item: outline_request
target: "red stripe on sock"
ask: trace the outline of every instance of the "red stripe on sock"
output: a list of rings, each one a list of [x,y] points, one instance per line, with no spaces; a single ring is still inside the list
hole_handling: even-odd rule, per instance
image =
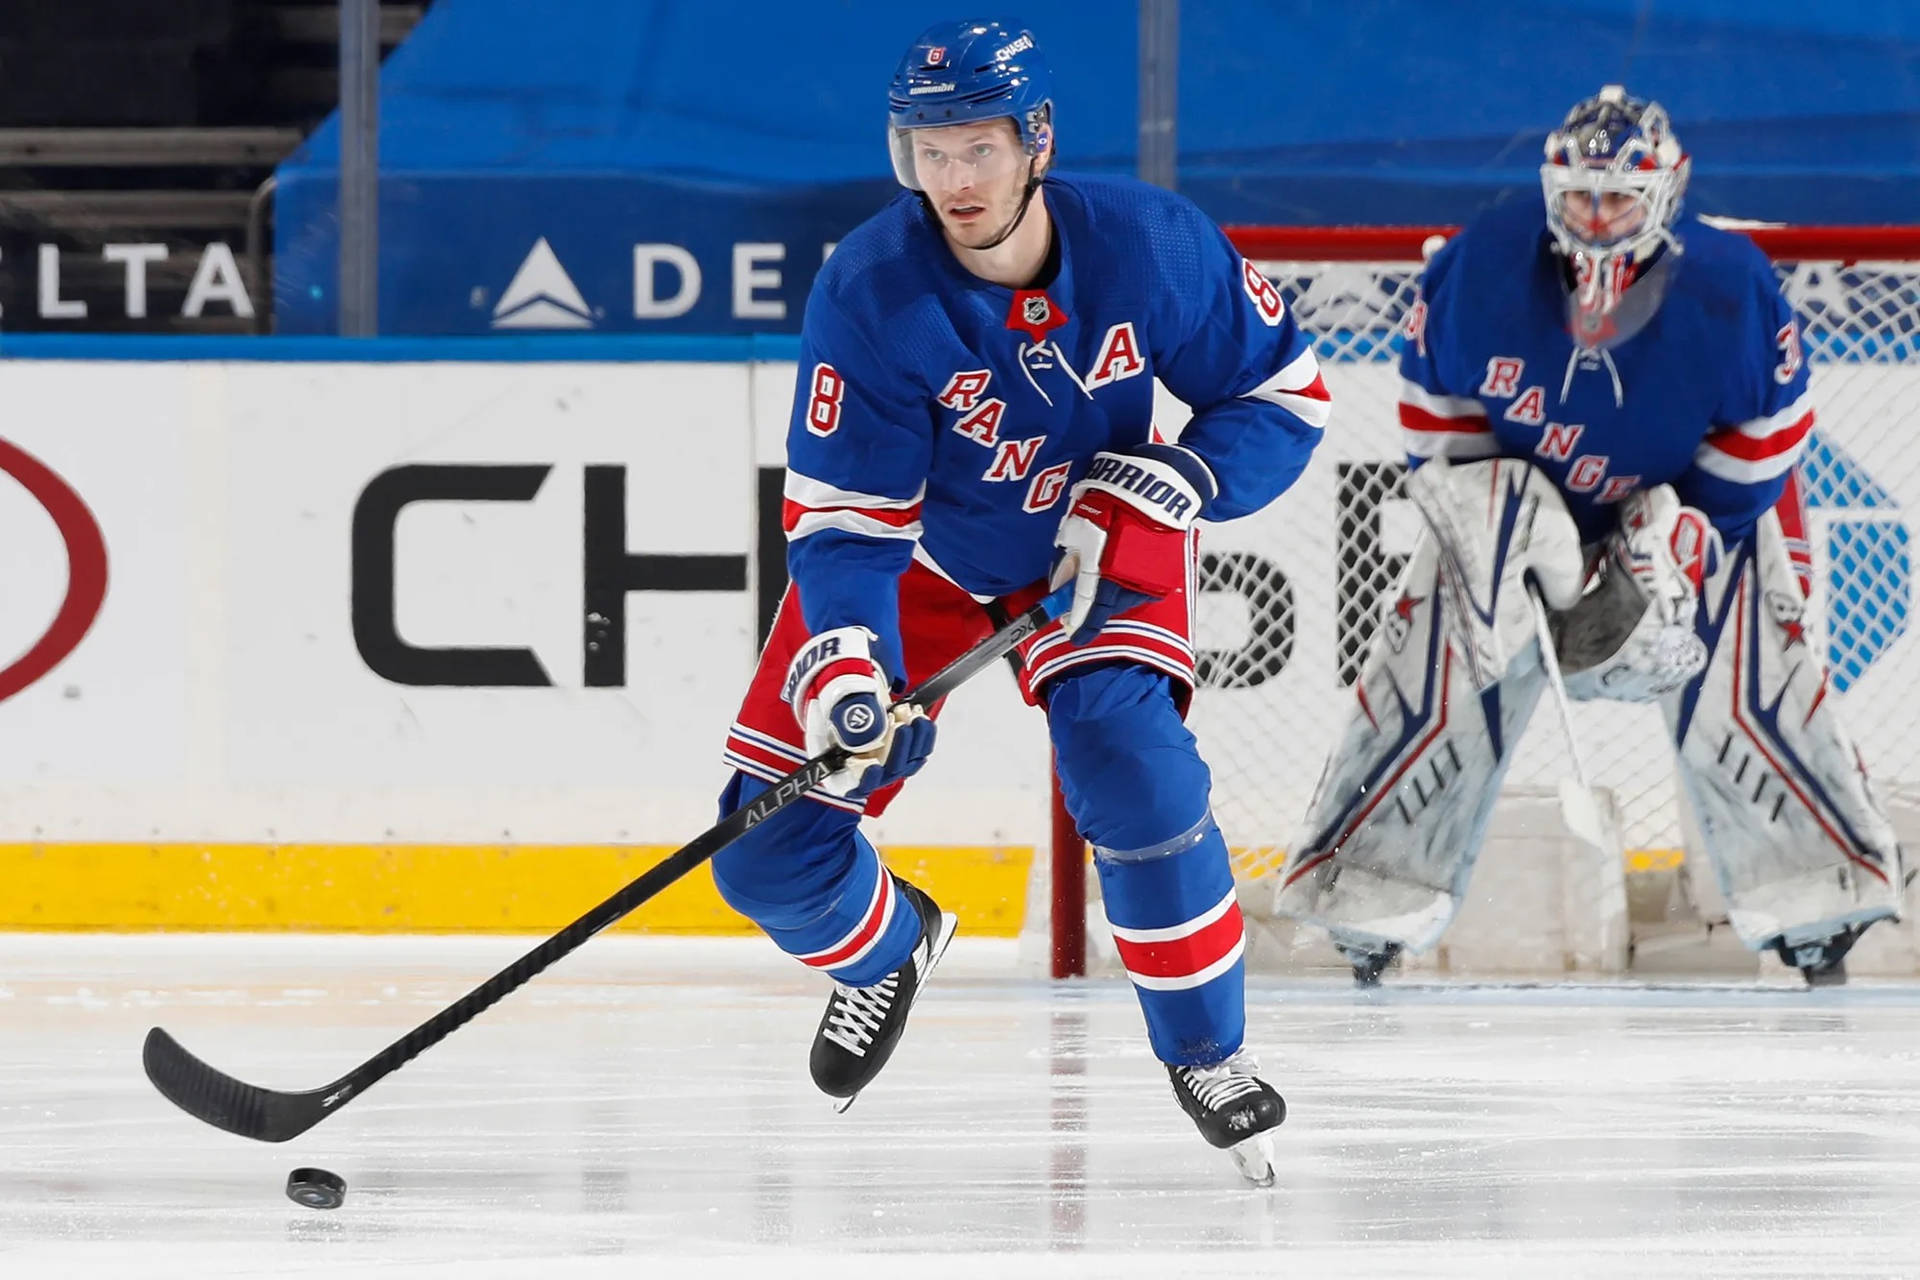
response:
[[[1196,974],[1222,959],[1244,936],[1243,919],[1236,901],[1216,920],[1181,938],[1148,943],[1135,942],[1116,937],[1116,945],[1124,966],[1129,973],[1156,978],[1179,978]]]
[[[887,922],[894,894],[891,878],[883,866],[879,871],[880,883],[873,903],[860,925],[840,943],[824,951],[798,957],[807,965],[821,969],[830,969],[846,963],[878,937]]]

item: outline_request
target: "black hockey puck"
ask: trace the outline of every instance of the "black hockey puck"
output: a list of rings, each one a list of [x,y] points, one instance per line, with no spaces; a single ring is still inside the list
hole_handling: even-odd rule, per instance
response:
[[[316,1209],[335,1209],[343,1204],[347,1185],[340,1176],[324,1169],[304,1167],[295,1169],[289,1174],[285,1190],[288,1197],[303,1206]]]

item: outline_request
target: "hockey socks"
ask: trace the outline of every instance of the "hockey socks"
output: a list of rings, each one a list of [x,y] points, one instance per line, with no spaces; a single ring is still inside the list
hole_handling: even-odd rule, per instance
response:
[[[728,903],[762,928],[780,949],[850,988],[878,984],[904,964],[922,936],[922,922],[885,869],[875,847],[858,831],[856,814],[821,804],[802,803],[750,832],[714,858],[715,883]],[[731,809],[748,802],[766,786],[758,780],[738,774],[722,802]]]
[[[1169,1065],[1207,1065],[1221,1062],[1240,1050],[1244,1035],[1244,932],[1224,839],[1209,815],[1200,826],[1160,847],[1132,851],[1096,850],[1096,862],[1106,910],[1121,961],[1136,989],[1156,1056]]]
[[[1223,1061],[1240,1049],[1244,1032],[1244,935],[1225,841],[1205,805],[1211,780],[1191,733],[1183,725],[1169,677],[1137,665],[1115,663],[1069,672],[1047,687],[1049,725],[1067,806],[1094,849],[1105,907],[1121,959],[1136,988],[1156,1055],[1168,1065],[1209,1065]]]

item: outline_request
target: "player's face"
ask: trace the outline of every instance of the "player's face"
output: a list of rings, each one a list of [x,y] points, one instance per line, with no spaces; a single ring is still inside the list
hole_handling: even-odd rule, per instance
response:
[[[1616,242],[1636,232],[1646,223],[1645,203],[1633,192],[1603,191],[1597,197],[1591,192],[1574,189],[1561,193],[1562,209],[1566,225],[1574,234],[1594,245],[1604,245]]]
[[[950,238],[963,247],[987,244],[1017,215],[1026,184],[1027,159],[1012,121],[1004,119],[912,131],[914,174]]]

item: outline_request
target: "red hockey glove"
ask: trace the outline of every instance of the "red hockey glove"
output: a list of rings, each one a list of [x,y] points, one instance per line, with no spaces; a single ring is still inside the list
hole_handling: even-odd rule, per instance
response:
[[[1090,642],[1114,615],[1179,589],[1186,572],[1185,546],[1189,529],[1214,490],[1212,478],[1193,453],[1173,446],[1148,445],[1133,453],[1102,452],[1095,454],[1088,472],[1071,490],[1069,509],[1054,539],[1057,551],[1050,585],[1074,581],[1074,600],[1064,625],[1072,644]]]

